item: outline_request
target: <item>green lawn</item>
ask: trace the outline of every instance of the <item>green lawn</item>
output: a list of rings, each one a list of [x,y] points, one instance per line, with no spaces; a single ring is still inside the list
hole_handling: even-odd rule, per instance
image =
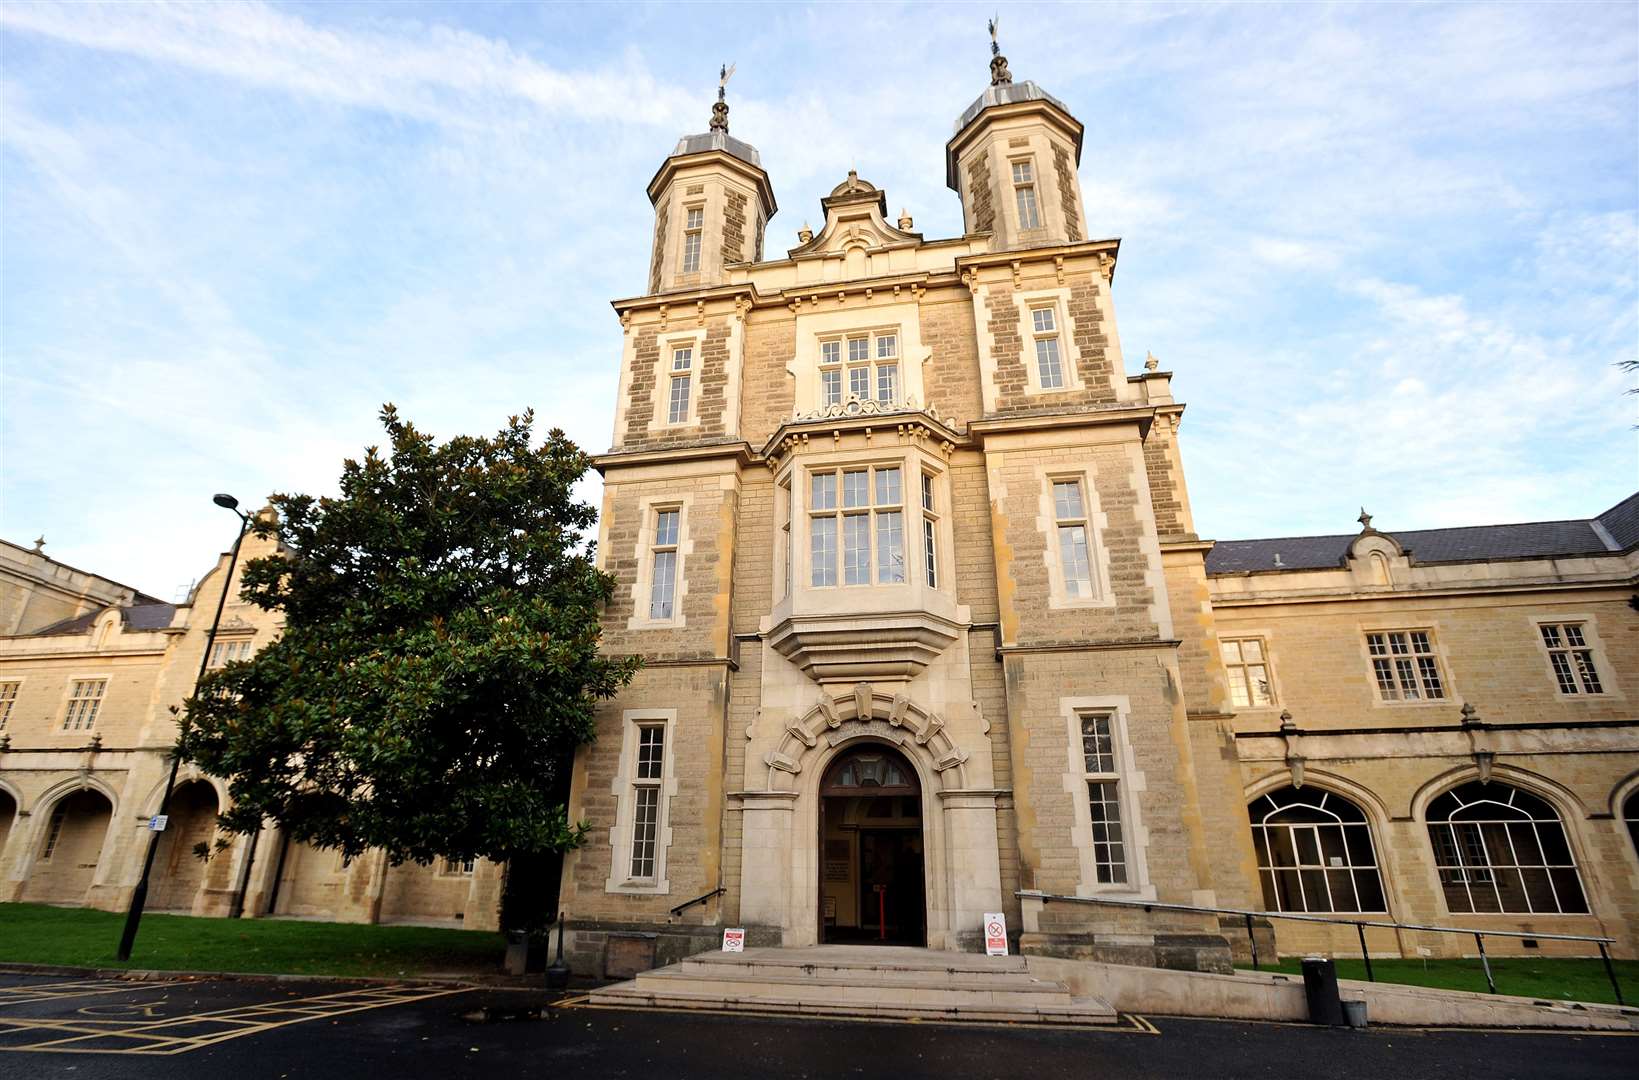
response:
[[[1597,958],[1491,958],[1490,964],[1498,993],[1551,1000],[1613,1003],[1617,1001],[1602,962]],[[1481,992],[1487,992],[1486,978],[1479,958],[1455,960],[1372,959],[1373,972],[1377,981]],[[1639,1004],[1639,961],[1613,961],[1627,1004]],[[1364,962],[1358,959],[1336,959],[1339,979],[1366,980]],[[1300,975],[1300,958],[1288,957],[1273,969],[1265,962],[1260,969]],[[1239,965],[1244,970],[1250,970],[1250,965]]]
[[[0,961],[116,968],[400,977],[433,974],[499,972],[505,941],[499,933],[409,926],[384,926],[261,919],[198,918],[172,915],[144,915],[131,960],[123,965],[114,959],[124,920],[123,914],[22,903],[0,903]]]

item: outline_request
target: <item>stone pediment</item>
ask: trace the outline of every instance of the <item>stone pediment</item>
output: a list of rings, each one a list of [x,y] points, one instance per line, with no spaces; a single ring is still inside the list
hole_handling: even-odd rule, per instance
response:
[[[899,247],[914,247],[922,242],[922,234],[898,228],[888,222],[886,195],[851,171],[848,178],[821,201],[827,218],[820,232],[788,252],[789,257],[797,259],[845,256],[851,251],[876,251]]]

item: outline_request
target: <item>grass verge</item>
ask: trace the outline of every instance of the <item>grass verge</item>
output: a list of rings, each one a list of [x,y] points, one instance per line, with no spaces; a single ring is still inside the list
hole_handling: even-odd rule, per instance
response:
[[[1616,996],[1600,959],[1506,957],[1489,960],[1498,993],[1557,1001],[1616,1003]],[[1427,960],[1373,959],[1372,968],[1376,981],[1486,993],[1488,987],[1480,959]],[[1613,961],[1627,1004],[1639,1003],[1639,961]],[[1362,960],[1340,958],[1335,961],[1339,979],[1366,980],[1365,966]],[[1263,963],[1261,970],[1297,975],[1301,973],[1299,957],[1283,958],[1277,968]],[[1250,970],[1250,965],[1241,965],[1241,970]]]
[[[504,952],[504,940],[500,933],[426,927],[369,925],[261,919],[202,918],[153,914],[144,915],[131,960],[123,965],[114,959],[125,916],[104,911],[21,903],[0,904],[0,961],[113,968],[388,977],[411,977],[430,974],[496,974]]]

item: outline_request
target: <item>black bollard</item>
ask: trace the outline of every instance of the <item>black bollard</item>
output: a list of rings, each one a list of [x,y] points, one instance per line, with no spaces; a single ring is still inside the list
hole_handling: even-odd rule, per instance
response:
[[[545,970],[545,982],[548,989],[555,990],[562,990],[567,988],[570,978],[571,970],[564,957],[564,915],[560,912],[557,922],[558,938],[556,960]]]
[[[1310,1022],[1318,1025],[1341,1026],[1345,1023],[1334,962],[1330,959],[1317,957],[1305,957],[1301,964]]]

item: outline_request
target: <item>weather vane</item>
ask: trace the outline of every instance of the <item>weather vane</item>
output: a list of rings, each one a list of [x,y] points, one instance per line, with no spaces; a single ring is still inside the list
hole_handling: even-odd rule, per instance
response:
[[[725,92],[726,84],[735,72],[735,64],[721,65],[717,100],[713,107],[709,130],[727,132],[728,128],[728,109]]]
[[[990,63],[992,77],[991,81],[993,86],[1006,85],[1012,83],[1012,77],[1007,65],[1007,59],[1001,55],[997,38],[999,22],[999,12],[988,21],[988,28],[991,38],[992,59]]]

